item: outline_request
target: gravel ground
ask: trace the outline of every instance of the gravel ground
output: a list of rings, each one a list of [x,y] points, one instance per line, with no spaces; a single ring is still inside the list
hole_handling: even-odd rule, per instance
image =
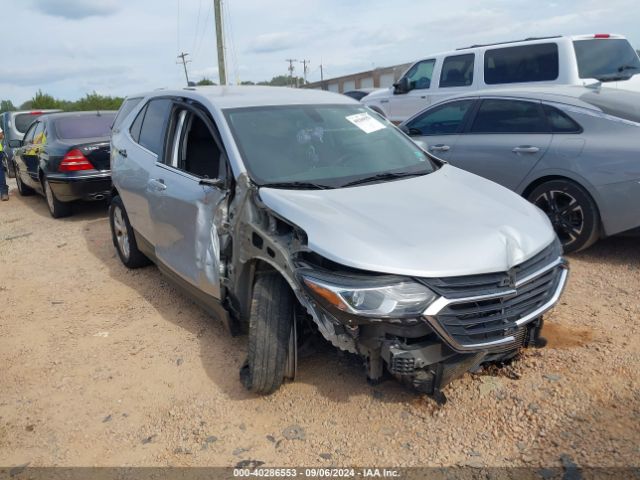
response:
[[[11,200],[0,205],[0,465],[117,466],[232,466],[247,460],[263,461],[265,466],[559,466],[570,461],[580,466],[640,466],[640,240],[636,238],[609,238],[585,252],[570,256],[572,276],[559,306],[546,317],[547,349],[527,351],[508,367],[466,375],[445,389],[449,402],[443,407],[393,381],[370,387],[358,362],[327,347],[300,361],[298,380],[266,398],[244,392],[237,375],[245,353],[244,338],[230,338],[220,325],[173,288],[154,267],[128,272],[116,257],[103,204],[78,205],[72,218],[53,221],[41,196],[20,198],[12,183]]]

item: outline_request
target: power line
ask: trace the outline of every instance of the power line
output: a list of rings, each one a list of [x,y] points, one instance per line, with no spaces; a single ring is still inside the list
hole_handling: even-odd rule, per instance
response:
[[[235,79],[235,84],[240,84],[239,71],[238,59],[236,53],[235,43],[234,38],[233,24],[231,20],[231,7],[230,1],[223,10],[223,15],[226,15],[226,24],[228,27],[228,33],[227,38],[230,46],[231,56],[233,68]]]
[[[176,57],[180,59],[181,59],[182,64],[183,64],[185,76],[187,84],[188,87],[189,85],[189,79],[186,64],[191,62],[190,60],[186,60],[186,57],[190,54],[183,52],[181,54]],[[175,62],[178,63],[180,62]]]
[[[198,9],[197,19],[196,26],[194,32],[193,45],[191,51],[195,53],[195,49],[198,36],[198,32],[199,28],[201,11],[202,4],[202,0],[199,0]]]

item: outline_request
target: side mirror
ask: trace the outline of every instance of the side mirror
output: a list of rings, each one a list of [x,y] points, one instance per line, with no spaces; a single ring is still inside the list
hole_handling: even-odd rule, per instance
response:
[[[200,180],[199,184],[202,185],[211,186],[217,188],[222,188],[226,187],[226,182],[224,179],[216,178],[212,179],[208,178],[204,178]]]
[[[14,140],[9,140],[8,144],[10,148],[18,148],[22,146],[23,145],[23,141],[22,140],[12,139]]]
[[[406,125],[401,125],[400,128],[402,132],[409,136],[420,136],[422,135],[422,131],[418,129],[413,127],[409,127],[409,126],[405,124]]]
[[[394,84],[394,94],[404,94],[410,91],[410,83],[408,78],[406,77],[402,77],[398,82]]]

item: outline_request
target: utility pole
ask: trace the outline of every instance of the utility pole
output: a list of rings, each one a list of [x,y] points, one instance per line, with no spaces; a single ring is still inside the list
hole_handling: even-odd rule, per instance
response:
[[[189,79],[186,64],[191,62],[190,60],[186,60],[186,57],[190,54],[183,52],[181,54],[176,57],[180,59],[181,59],[182,64],[183,64],[185,76],[186,78],[187,86],[189,86]],[[180,62],[175,62],[178,63]]]
[[[323,66],[321,62],[320,64],[320,68],[321,82],[321,89],[323,90],[325,89],[324,84],[323,70]]]
[[[220,85],[226,85],[226,70],[225,66],[224,43],[224,35],[222,21],[222,11],[221,0],[214,0],[214,10],[216,34],[217,49],[218,65]]]
[[[289,86],[293,86],[293,73],[295,69],[294,65],[294,62],[297,62],[297,59],[286,59],[285,61],[289,62],[289,66],[288,68],[290,80],[289,84],[291,85]]]
[[[303,74],[304,84],[308,83],[307,82],[308,65],[310,64],[310,60],[307,60],[303,59],[303,60],[299,62],[303,64]]]

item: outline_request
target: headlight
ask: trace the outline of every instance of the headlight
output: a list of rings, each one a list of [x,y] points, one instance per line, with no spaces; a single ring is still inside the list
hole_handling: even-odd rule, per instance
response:
[[[309,276],[303,275],[302,279],[310,291],[337,309],[356,315],[369,317],[384,318],[412,317],[420,315],[438,296],[426,287],[413,281],[401,281],[388,285],[364,286],[360,287],[350,286],[343,286],[335,284]]]

